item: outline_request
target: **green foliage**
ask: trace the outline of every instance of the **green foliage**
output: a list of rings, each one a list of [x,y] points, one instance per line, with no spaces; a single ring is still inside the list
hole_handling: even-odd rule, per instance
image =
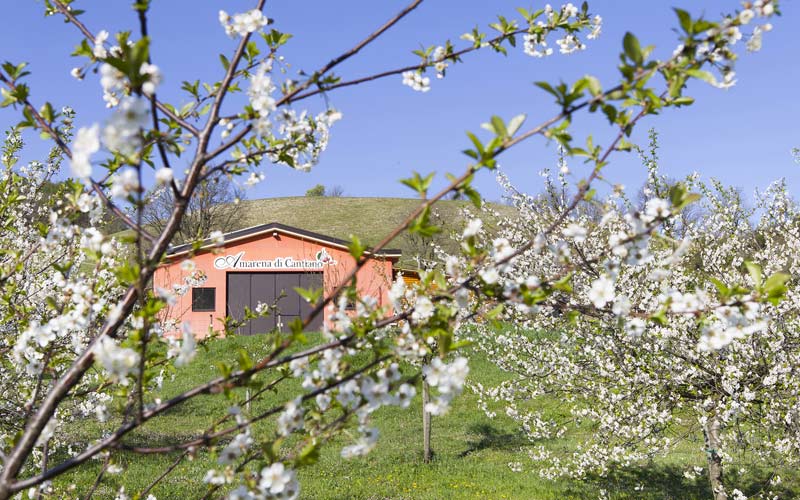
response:
[[[307,190],[305,194],[306,197],[321,197],[325,196],[325,186],[321,184],[318,184],[313,187]]]

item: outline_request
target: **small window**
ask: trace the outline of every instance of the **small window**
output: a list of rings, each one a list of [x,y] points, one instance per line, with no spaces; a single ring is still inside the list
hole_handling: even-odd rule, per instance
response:
[[[192,311],[196,312],[213,311],[215,310],[215,288],[192,288]]]

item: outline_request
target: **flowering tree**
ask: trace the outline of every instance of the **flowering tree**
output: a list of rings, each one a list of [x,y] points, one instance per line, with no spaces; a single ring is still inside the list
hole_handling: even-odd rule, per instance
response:
[[[244,354],[236,366],[226,366],[219,375],[164,402],[153,398],[149,389],[159,382],[161,371],[192,362],[197,344],[187,327],[179,344],[167,349],[161,311],[203,277],[194,275],[173,290],[149,289],[148,283],[180,227],[200,184],[222,177],[244,177],[250,186],[263,180],[265,163],[309,171],[327,146],[332,126],[343,114],[328,105],[319,114],[300,107],[313,96],[333,96],[336,89],[394,76],[416,91],[430,90],[430,72],[441,78],[471,53],[484,49],[504,54],[522,40],[522,51],[534,57],[551,56],[553,37],[561,55],[573,53],[600,34],[602,18],[574,5],[520,12],[519,20],[500,16],[489,34],[475,29],[456,43],[450,41],[415,52],[420,59],[411,65],[348,80],[333,71],[412,12],[422,1],[414,1],[348,51],[296,79],[284,75],[281,52],[291,35],[270,28],[260,0],[248,12],[218,15],[222,28],[234,41],[234,49],[224,56],[220,79],[211,83],[188,79],[181,84],[189,103],[181,106],[162,101],[157,94],[163,75],[150,51],[147,0],[134,2],[139,29],[113,35],[86,25],[70,0],[47,0],[46,13],[72,23],[81,39],[75,54],[85,60],[72,74],[81,80],[97,70],[109,115],[105,123],[81,127],[73,134],[73,111],[31,101],[25,64],[2,64],[3,105],[22,112],[18,129],[31,128],[55,143],[57,150],[45,166],[13,167],[15,131],[7,148],[6,193],[30,193],[37,188],[20,175],[38,169],[55,170],[65,156],[76,180],[59,200],[38,205],[26,194],[9,196],[0,209],[26,214],[33,210],[49,211],[49,223],[35,231],[13,227],[13,216],[3,230],[3,295],[11,298],[24,283],[24,308],[9,299],[3,301],[3,383],[5,392],[16,391],[3,436],[0,500],[30,488],[45,495],[52,480],[97,456],[107,457],[95,485],[99,484],[115,449],[147,454],[179,452],[178,462],[201,448],[217,456],[218,467],[205,474],[209,497],[226,493],[232,498],[297,498],[299,489],[294,469],[314,462],[319,447],[350,425],[359,428],[358,438],[341,450],[344,457],[366,454],[376,443],[377,431],[369,425],[369,415],[383,405],[409,405],[417,375],[402,376],[397,363],[430,359],[420,370],[435,393],[425,410],[441,415],[463,387],[468,368],[465,357],[446,358],[458,346],[452,333],[465,316],[470,318],[469,292],[533,311],[581,291],[567,286],[571,273],[585,272],[574,265],[553,266],[552,273],[510,282],[504,279],[514,261],[560,235],[564,224],[591,193],[614,152],[631,149],[627,138],[642,117],[693,102],[682,94],[689,79],[700,79],[724,88],[734,84],[734,45],[741,37],[740,27],[776,14],[775,1],[763,1],[714,22],[677,10],[682,42],[669,59],[656,61],[631,32],[623,39],[619,81],[605,85],[590,75],[571,84],[537,84],[556,99],[557,113],[526,130],[524,114],[507,122],[495,116],[486,127],[493,135],[487,142],[470,133],[469,166],[438,194],[427,193],[433,176],[416,175],[403,181],[424,199],[418,209],[371,250],[378,251],[406,230],[424,236],[438,230],[429,217],[432,204],[454,191],[480,205],[480,196],[470,183],[479,170],[494,169],[501,153],[537,135],[557,141],[569,155],[583,155],[596,167],[538,233],[520,233],[520,238],[482,246],[477,221],[466,230],[463,257],[450,263],[446,272],[429,272],[419,285],[407,291],[401,281],[392,288],[395,311],[381,310],[374,298],[356,296],[355,272],[368,263],[366,249],[354,238],[350,251],[358,265],[327,298],[318,290],[303,291],[310,302],[319,304],[305,320],[294,323],[290,334],[273,333],[270,353],[256,360]],[[202,436],[166,446],[133,446],[125,440],[131,432],[199,395],[229,397],[231,407]],[[686,190],[675,189],[670,201],[652,200],[644,216],[632,220],[632,232],[619,238],[609,250],[641,255],[649,234],[692,198]],[[85,449],[75,451],[53,431],[75,414],[107,418],[106,402],[122,402],[120,421]],[[102,207],[116,214],[134,233],[130,257],[116,260],[118,245],[96,229],[79,227],[71,222],[73,213],[100,211]],[[143,225],[145,171],[152,168],[157,184],[171,191],[174,202],[158,235]],[[602,112],[617,134],[607,146],[576,146],[569,127],[581,112]],[[251,413],[241,406],[292,379],[300,379],[302,389],[280,404]],[[303,346],[302,328],[329,306],[334,323],[319,345]],[[590,284],[589,302],[599,311],[612,299],[616,276],[609,270]],[[731,287],[718,305],[733,310],[763,298]],[[556,245],[543,262],[569,263],[568,245]],[[256,381],[261,388],[244,401],[234,389]],[[588,313],[582,303],[566,300],[563,313]],[[257,433],[253,423],[272,418],[275,431]],[[759,24],[747,43],[754,48],[769,25]],[[228,96],[246,87],[247,103],[238,107]],[[703,342],[710,347],[727,331],[710,329]],[[164,470],[140,496],[144,496],[175,467]],[[569,238],[580,238],[585,229],[570,226]],[[634,328],[642,320],[627,313],[624,319]],[[757,331],[758,319],[746,317],[749,330]],[[353,361],[358,352],[372,353],[367,361]],[[49,448],[59,448],[58,462],[50,461]],[[357,304],[355,318],[346,312],[348,302]],[[188,166],[183,173],[171,168],[179,160]],[[640,314],[659,318],[647,308]]]
[[[682,440],[704,435],[709,479],[716,498],[728,498],[722,480],[722,465],[744,450],[767,465],[780,466],[796,463],[800,442],[794,422],[800,390],[795,374],[799,353],[796,340],[797,290],[785,282],[796,274],[798,206],[788,197],[784,183],[775,184],[757,198],[761,216],[753,227],[756,211],[744,207],[740,194],[716,181],[707,186],[694,174],[683,185],[702,194],[700,215],[685,227],[672,204],[660,197],[671,191],[673,200],[680,188],[670,188],[651,161],[644,206],[635,206],[618,191],[602,202],[606,208],[601,220],[578,214],[565,220],[561,232],[541,241],[541,246],[518,257],[497,281],[507,288],[570,268],[571,278],[551,300],[506,310],[505,316],[517,326],[499,335],[488,335],[483,324],[468,335],[511,377],[496,388],[477,385],[484,410],[493,417],[498,409],[520,422],[535,448],[529,453],[545,477],[583,477],[592,473],[606,474],[612,466],[629,464],[671,452]],[[540,231],[559,215],[561,208],[515,191],[504,177],[500,177],[518,211],[518,218],[504,223],[493,245],[515,244],[523,233]],[[589,429],[577,450],[567,456],[547,449],[540,443],[578,429]],[[565,401],[569,409],[565,415],[550,415],[533,402],[552,397]],[[551,192],[558,180],[548,180]],[[734,488],[735,499],[743,494]],[[552,254],[543,249],[559,249]]]

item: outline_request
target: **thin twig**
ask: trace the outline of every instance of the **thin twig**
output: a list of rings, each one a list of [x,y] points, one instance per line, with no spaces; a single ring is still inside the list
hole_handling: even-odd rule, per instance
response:
[[[338,65],[356,54],[365,47],[374,41],[381,35],[397,23],[412,11],[418,7],[422,0],[414,0],[414,1],[379,28],[346,52],[328,62],[325,66],[316,72],[301,85],[297,87],[278,101],[277,106],[286,103],[291,102],[296,95],[306,89],[312,84],[318,81],[319,78]]]

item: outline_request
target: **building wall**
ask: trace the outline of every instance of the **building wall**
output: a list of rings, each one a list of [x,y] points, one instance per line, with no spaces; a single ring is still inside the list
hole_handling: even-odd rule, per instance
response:
[[[191,259],[196,265],[196,272],[204,272],[208,278],[200,287],[216,287],[215,308],[214,312],[191,312],[192,287],[172,306],[165,311],[165,318],[173,318],[179,326],[187,320],[195,336],[202,338],[208,334],[210,328],[216,331],[222,331],[222,319],[226,314],[226,273],[239,272],[283,272],[322,271],[325,297],[329,296],[333,290],[355,266],[355,261],[346,250],[316,241],[279,233],[275,237],[272,232],[226,244],[226,248],[203,251]],[[358,291],[361,296],[370,295],[377,298],[380,306],[389,306],[388,292],[391,287],[393,261],[387,258],[376,257],[370,260],[357,274]],[[320,267],[305,267],[231,268],[240,252],[244,252],[237,265],[241,266],[242,262],[263,261],[290,258],[296,261],[317,261],[317,253],[324,249],[332,260]],[[183,270],[181,264],[186,259],[180,258],[160,266],[154,276],[154,286],[172,290],[174,285],[183,285],[190,273]],[[179,328],[165,334],[180,336]],[[327,325],[329,312],[326,307],[324,319]],[[229,267],[226,269],[216,269],[215,260],[219,267]]]

